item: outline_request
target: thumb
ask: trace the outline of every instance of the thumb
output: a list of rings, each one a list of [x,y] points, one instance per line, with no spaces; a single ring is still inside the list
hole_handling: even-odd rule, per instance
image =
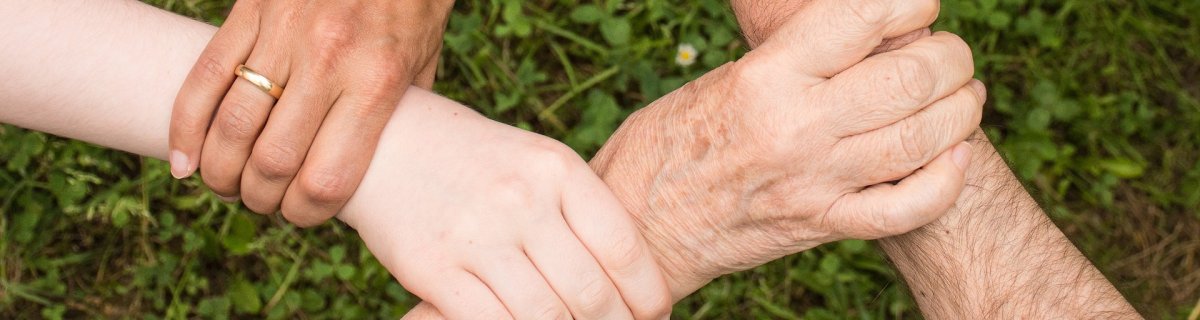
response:
[[[861,61],[886,39],[901,36],[929,26],[937,17],[940,5],[938,0],[815,0],[810,4],[804,5],[769,39],[746,57],[762,56],[762,67],[771,70],[781,68],[819,79],[829,78],[845,70]]]
[[[881,184],[869,187],[856,193],[847,195],[834,204],[828,214],[833,232],[847,238],[873,239],[903,234],[925,225],[944,215],[955,202],[965,185],[965,174],[971,158],[971,148],[969,143],[961,142],[956,146],[944,152],[928,164],[902,180],[897,184]]]

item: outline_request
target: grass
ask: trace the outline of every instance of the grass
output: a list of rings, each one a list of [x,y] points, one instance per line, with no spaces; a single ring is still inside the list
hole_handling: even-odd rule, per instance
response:
[[[991,88],[985,127],[1027,187],[1062,228],[1139,309],[1152,318],[1184,318],[1197,307],[1200,286],[1200,112],[1200,2],[1159,0],[946,0],[937,28],[959,33],[975,48],[978,76]],[[335,223],[305,231],[218,201],[196,180],[173,182],[164,163],[0,125],[0,318],[118,317],[141,318],[396,318],[418,301],[394,282],[347,227]],[[436,90],[501,121],[561,139],[587,156],[597,149],[625,115],[746,50],[725,1],[700,0],[681,6],[665,1],[489,1],[460,1],[448,29]],[[825,246],[717,280],[677,306],[676,319],[737,318],[874,319],[919,317],[918,310],[880,253],[865,241],[846,241]],[[152,0],[155,5],[219,25],[232,0]],[[701,55],[691,68],[674,65],[675,47],[682,42],[694,45]]]

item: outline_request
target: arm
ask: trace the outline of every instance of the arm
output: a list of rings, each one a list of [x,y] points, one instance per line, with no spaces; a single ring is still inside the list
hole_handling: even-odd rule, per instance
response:
[[[418,88],[410,88],[388,120],[365,178],[338,218],[356,229],[374,255],[409,290],[455,318],[489,318],[550,316],[589,318],[653,318],[670,310],[666,285],[633,222],[608,189],[572,150],[553,140],[489,120],[466,107]],[[172,99],[215,28],[133,1],[7,1],[2,5],[12,18],[0,20],[0,75],[0,121],[162,159],[166,156]],[[318,192],[339,184],[337,179],[312,179],[304,186]]]
[[[984,95],[982,84],[971,79],[973,68],[969,47],[954,35],[942,33],[919,39],[891,53],[870,55],[883,40],[926,28],[937,14],[936,1],[819,0],[780,26],[780,34],[741,59],[710,72],[630,116],[590,163],[635,217],[666,274],[674,300],[679,300],[720,275],[742,270],[831,241],[848,238],[871,239],[906,233],[942,215],[960,193],[970,150],[962,141],[978,126]],[[405,317],[437,319],[436,310],[420,306]]]
[[[871,238],[904,232],[934,219],[950,202],[934,196],[912,201],[905,194],[929,192],[931,184],[938,193],[958,194],[967,158],[959,136],[978,123],[980,91],[969,83],[970,57],[963,43],[952,35],[939,35],[906,49],[930,55],[928,59],[912,59],[903,55],[882,55],[863,60],[874,45],[791,47],[790,43],[821,42],[826,33],[801,31],[839,21],[810,19],[792,26],[793,36],[769,49],[721,69],[660,101],[623,126],[593,165],[616,187],[623,203],[636,206],[640,229],[654,240],[657,258],[672,277],[670,291],[677,300],[717,275],[745,268],[825,242],[848,237]],[[213,30],[208,26],[170,15],[133,1],[72,3],[26,2],[11,5],[18,14],[0,25],[0,43],[8,46],[0,71],[16,80],[0,85],[0,95],[9,106],[0,111],[2,121],[161,158],[165,156],[169,98]],[[560,181],[587,181],[589,176],[570,169],[573,157],[560,145],[503,130],[463,107],[420,90],[410,90],[389,122],[366,178],[339,218],[356,228],[382,263],[410,289],[434,303],[469,305],[475,314],[498,315],[499,303],[479,294],[483,285],[464,278],[488,276],[455,272],[419,275],[410,269],[464,271],[456,265],[440,265],[462,253],[480,250],[461,234],[475,235],[480,229],[445,229],[447,218],[379,214],[392,208],[431,205],[418,213],[458,205],[411,198],[432,185],[447,194],[489,195],[470,186],[499,183],[511,191],[505,205],[523,209],[533,200],[559,199],[528,187],[551,184],[495,175],[496,168],[467,167],[480,176],[467,176],[467,183],[405,185],[402,181],[459,182],[443,165],[464,158],[504,158],[523,154],[488,147],[510,143],[497,135],[524,142],[539,156],[529,163]],[[567,223],[592,227],[573,230],[607,254],[593,254],[618,283],[623,297],[649,307],[638,314],[650,315],[670,301],[655,300],[653,274],[648,274],[639,237],[605,231],[626,230],[619,208],[604,207],[612,195],[595,188],[563,194],[563,205],[580,209]],[[852,36],[866,44],[926,26],[936,13],[927,2],[875,15],[876,21],[844,21],[862,24]],[[927,97],[894,84],[869,89],[860,83],[880,73],[894,77],[897,62],[928,70],[940,78],[918,78]],[[953,135],[908,135],[903,143],[898,139],[908,128],[953,127]],[[824,125],[862,117],[861,110],[881,116],[870,124],[830,128]],[[480,216],[490,231],[529,220]],[[853,18],[837,6],[827,5],[811,14]],[[828,64],[807,64],[791,57],[795,54],[825,58]],[[431,229],[453,241],[407,236]],[[566,295],[586,304],[605,306],[603,298]],[[878,103],[880,98],[893,95],[910,96],[904,103]],[[692,109],[722,114],[711,118],[689,118]],[[808,184],[812,192],[796,198],[791,187]],[[66,78],[83,84],[56,92]],[[644,159],[650,150],[670,152],[666,157]],[[819,146],[825,157],[799,157]],[[906,210],[886,210],[884,204],[907,203]],[[422,246],[449,243],[458,245],[441,251]],[[758,111],[753,119],[732,116],[746,110]],[[408,252],[434,258],[401,260]],[[888,158],[906,159],[888,166],[876,165]],[[908,176],[899,185],[878,184]],[[574,292],[596,293],[596,284]],[[451,296],[430,295],[448,287]],[[808,141],[812,145],[796,146],[786,141]],[[409,286],[425,275],[424,286]],[[492,279],[513,279],[511,272]],[[518,293],[537,301],[555,301]],[[847,167],[849,158],[863,161]],[[693,130],[705,133],[696,141]]]
[[[1138,318],[1136,312],[1094,266],[1083,256],[1048,218],[1023,188],[980,129],[971,138],[974,164],[967,172],[967,188],[959,197],[951,211],[937,221],[910,233],[881,239],[880,245],[900,271],[925,315],[933,319],[1007,318]],[[808,0],[796,0],[764,3],[760,0],[732,0],[733,7],[751,44],[755,45],[772,36],[778,28],[778,22],[791,16]]]
[[[918,40],[892,53],[870,55],[884,40],[927,28],[938,13],[936,1],[814,1],[779,26],[781,36],[770,39],[738,61],[717,69],[640,110],[628,119],[590,163],[638,219],[679,299],[719,276],[746,269],[824,243],[848,238],[871,239],[904,233],[933,220],[959,193],[957,170],[970,160],[963,141],[978,124],[984,95],[983,85],[971,79],[973,68],[969,47],[954,35],[942,33]]]
[[[1115,288],[1061,232],[1032,199],[981,131],[973,135],[974,157],[979,160],[968,172],[968,186],[947,215],[931,224],[908,234],[882,239],[878,242],[901,273],[924,314],[931,319],[996,318],[1076,318],[1139,319],[1139,315]]]

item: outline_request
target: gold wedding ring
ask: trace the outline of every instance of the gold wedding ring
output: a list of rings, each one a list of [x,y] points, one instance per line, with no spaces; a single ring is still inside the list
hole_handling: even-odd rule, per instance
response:
[[[236,75],[246,80],[268,94],[278,100],[281,96],[283,91],[283,87],[276,84],[261,74],[241,64],[239,64],[235,70]]]

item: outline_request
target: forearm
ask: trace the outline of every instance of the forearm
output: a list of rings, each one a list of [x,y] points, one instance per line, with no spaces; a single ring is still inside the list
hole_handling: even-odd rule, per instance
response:
[[[938,221],[905,235],[881,239],[880,245],[901,272],[925,316],[936,319],[997,318],[1138,318],[1136,312],[1104,277],[1072,244],[1043,212],[1023,188],[981,131],[972,138],[975,163],[968,172],[968,187],[957,200],[956,207]]]
[[[132,1],[9,1],[4,4],[9,17],[0,21],[0,47],[4,47],[0,71],[6,79],[0,86],[0,122],[7,123],[162,159],[167,153],[166,135],[173,94],[215,28]]]

